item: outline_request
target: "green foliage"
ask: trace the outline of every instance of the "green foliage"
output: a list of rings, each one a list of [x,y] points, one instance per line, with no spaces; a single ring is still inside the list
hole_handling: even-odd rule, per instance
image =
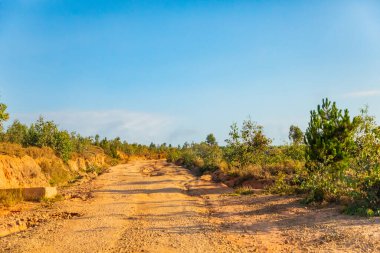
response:
[[[331,103],[328,99],[324,99],[321,107],[319,104],[317,110],[311,111],[309,126],[305,134],[305,140],[307,147],[306,151],[307,161],[307,169],[310,171],[319,170],[323,170],[324,167],[332,165],[338,169],[338,165],[346,162],[347,158],[351,157],[354,146],[354,136],[358,123],[356,119],[351,120],[347,109],[342,112],[342,110],[338,109],[335,102]]]
[[[281,172],[280,172],[277,177],[275,183],[270,187],[269,191],[272,193],[283,195],[284,194],[294,194],[298,192],[299,190],[299,188],[297,182],[295,182],[295,178],[289,178],[285,173]]]
[[[343,112],[337,108],[335,103],[331,104],[327,99],[323,101],[322,106],[318,106],[318,110],[311,113],[311,119],[308,130],[306,134],[306,154],[307,164],[306,162],[307,175],[303,183],[303,187],[310,192],[305,202],[321,201],[325,200],[332,201],[343,199],[349,200],[349,205],[347,209],[347,213],[353,213],[361,215],[372,216],[378,211],[374,212],[371,210],[377,210],[380,205],[380,130],[375,121],[374,117],[368,115],[368,108],[361,109],[361,114],[351,120],[347,109]]]
[[[143,157],[150,159],[157,159],[168,158],[169,154],[173,155],[173,151],[174,151],[177,150],[170,145],[165,144],[167,143],[160,144],[162,145],[152,143],[148,146],[136,143],[130,144],[126,142],[123,142],[118,148],[124,153],[130,156],[134,156]]]
[[[327,99],[322,100],[322,106],[318,105],[317,110],[311,111],[309,126],[305,134],[306,152],[306,168],[309,174],[307,179],[304,184],[305,188],[310,189],[311,195],[315,197],[316,202],[322,199],[335,199],[345,190],[344,181],[345,174],[349,166],[349,163],[355,148],[355,141],[354,136],[359,122],[355,117],[352,121],[347,109],[343,111],[337,108],[336,103],[332,103]]]
[[[32,124],[25,134],[23,139],[21,142],[26,146],[51,147],[66,163],[70,158],[72,153],[75,149],[70,134],[66,131],[60,131],[57,125],[52,121],[45,121],[41,116],[36,123]]]
[[[297,161],[301,161],[304,162],[305,160],[305,156],[306,146],[304,145],[293,145],[286,146],[284,152],[287,157],[289,157],[289,159]]]
[[[0,104],[0,133],[2,133],[3,129],[3,122],[8,120],[9,119],[9,115],[6,111],[7,107],[5,104],[1,103]]]
[[[77,134],[74,132],[73,132],[69,135],[71,135],[70,139],[71,139],[72,146],[72,150],[80,154],[84,154],[84,152],[88,150],[88,149],[92,144],[92,139],[89,137],[83,137],[79,134]]]
[[[70,159],[72,151],[73,151],[73,144],[71,140],[70,134],[66,131],[59,131],[55,133],[54,138],[54,144],[53,148],[61,158],[62,160],[66,162]]]
[[[83,154],[92,143],[91,139],[83,137],[78,134],[74,133],[69,134],[67,131],[60,131],[57,125],[52,121],[45,121],[41,116],[36,122],[29,127],[16,120],[8,128],[2,139],[8,142],[21,144],[25,147],[33,146],[40,147],[51,147],[66,163],[71,157],[73,152]]]
[[[380,216],[380,208],[374,209],[368,208],[366,205],[362,206],[355,204],[346,208],[344,211],[345,214],[358,216],[369,217]]]
[[[57,125],[52,121],[45,121],[41,116],[37,121],[31,128],[33,127],[34,129],[33,133],[35,134],[35,143],[31,143],[29,144],[35,146],[40,147],[54,147],[55,145],[56,140],[55,139],[56,135],[59,131]]]
[[[122,144],[119,137],[116,138],[110,141],[105,138],[101,141],[100,142],[99,146],[103,149],[105,153],[113,158],[120,158],[118,152],[118,151],[122,149]]]
[[[221,149],[217,144],[215,137],[212,135],[208,135],[205,142],[202,142],[198,144],[194,143],[185,145],[180,149],[171,148],[168,154],[168,160],[176,162],[178,161],[182,164],[187,167],[195,167],[199,168],[203,171],[213,171],[219,168],[223,160],[223,154]]]
[[[254,190],[250,187],[246,187],[248,186],[244,187],[239,187],[236,189],[235,190],[235,194],[238,195],[250,195],[254,194]]]
[[[2,103],[0,103],[0,121],[5,121],[9,119],[9,115],[6,111],[7,107],[8,106]]]
[[[289,139],[293,144],[298,145],[302,143],[304,138],[304,135],[302,131],[298,126],[292,125],[291,124],[289,131]]]
[[[107,169],[106,168],[92,165],[93,166],[89,166],[86,170],[85,172],[88,173],[93,173],[97,175],[100,175],[104,173],[104,171],[105,173]]]
[[[206,143],[211,146],[213,146],[218,145],[218,144],[215,137],[211,132],[208,136],[207,134],[206,141]]]
[[[4,141],[14,143],[23,144],[21,145],[26,144],[23,142],[25,142],[28,131],[28,127],[17,120],[15,120],[8,128],[4,136]]]
[[[235,122],[231,127],[229,135],[229,139],[226,140],[227,144],[225,151],[225,158],[228,163],[232,166],[238,168],[243,169],[250,165],[255,164],[262,165],[264,159],[265,153],[268,149],[271,143],[271,139],[266,137],[263,132],[263,127],[262,127],[249,119],[245,121],[244,120],[241,131]]]
[[[198,168],[203,172],[220,170],[230,177],[236,177],[240,180],[263,179],[270,182],[275,181],[269,191],[281,194],[308,193],[304,203],[327,201],[349,201],[345,213],[371,217],[380,215],[380,129],[373,116],[369,116],[367,108],[362,109],[359,116],[351,118],[348,111],[339,109],[336,105],[325,98],[319,106],[310,113],[310,122],[304,135],[298,126],[292,125],[289,130],[290,145],[273,146],[270,139],[264,135],[263,127],[249,119],[243,122],[240,129],[235,122],[231,127],[225,147],[220,147],[213,134],[209,134],[203,142],[190,144],[186,142],[182,146],[174,147],[165,143],[145,145],[133,143],[122,142],[120,138],[111,139],[96,137],[83,137],[78,134],[60,130],[53,121],[46,121],[41,117],[29,127],[16,120],[4,133],[2,127],[3,122],[9,118],[6,105],[0,103],[0,140],[18,144],[2,143],[8,145],[5,154],[27,154],[33,157],[35,153],[49,151],[51,156],[55,157],[52,150],[44,147],[49,147],[62,159],[47,159],[39,162],[43,171],[51,180],[51,185],[61,185],[74,177],[62,161],[67,162],[74,153],[83,155],[90,153],[95,149],[103,150],[108,164],[116,165],[122,158],[125,162],[132,156],[144,157],[150,159],[166,158],[170,162],[175,162],[190,168]],[[85,172],[99,174],[104,173],[104,168],[91,166]],[[18,201],[18,194],[7,199],[3,196],[0,197],[4,203],[11,204]],[[238,188],[237,195],[251,194],[254,190],[247,188]],[[19,144],[26,146],[42,147],[42,151],[36,148],[23,149]]]
[[[57,159],[52,159],[50,160],[44,160],[39,163],[43,173],[49,178],[50,178],[49,182],[51,186],[56,186],[65,184],[67,182],[73,178],[73,176],[68,169],[63,163],[61,160]]]
[[[209,134],[205,142],[188,144],[186,142],[182,147],[176,148],[172,148],[168,153],[167,160],[171,162],[175,162],[191,168],[194,167],[201,169],[201,172],[221,170],[228,175],[234,177],[240,177],[242,180],[255,178],[258,179],[275,179],[279,173],[284,173],[289,177],[300,170],[304,167],[304,151],[305,149],[303,145],[281,146],[270,146],[271,140],[266,137],[263,133],[262,127],[251,121],[248,120],[244,122],[241,131],[235,123],[231,127],[230,138],[226,147],[219,147],[214,139]]]
[[[360,123],[355,134],[355,147],[353,159],[351,159],[350,166],[347,172],[346,182],[347,186],[350,190],[350,196],[354,199],[357,204],[359,203],[368,207],[375,209],[380,206],[380,127],[376,124],[374,116],[368,116],[368,108],[361,109],[361,114],[355,119]]]

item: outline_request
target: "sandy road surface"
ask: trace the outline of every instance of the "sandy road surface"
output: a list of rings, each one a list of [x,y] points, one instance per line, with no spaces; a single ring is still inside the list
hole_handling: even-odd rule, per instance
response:
[[[63,211],[80,214],[80,217],[49,222],[31,230],[16,234],[0,239],[1,250],[9,252],[140,252],[232,252],[235,248],[223,240],[223,236],[219,236],[220,240],[216,240],[208,233],[214,229],[208,224],[208,208],[203,199],[186,194],[191,184],[197,184],[195,178],[186,170],[176,166],[170,165],[163,161],[136,161],[126,165],[122,165],[111,168],[110,172],[99,177],[96,181],[96,188],[94,192],[94,198],[89,201],[66,201],[57,207]],[[218,185],[210,184],[210,189],[215,189],[219,192],[230,191],[226,188],[219,189]]]
[[[96,179],[93,192],[94,198],[84,201],[73,199],[60,202],[46,212],[53,218],[55,213],[74,214],[70,219],[61,219],[47,220],[36,227],[23,232],[0,238],[0,252],[169,252],[380,252],[380,219],[354,218],[339,214],[336,208],[313,209],[300,205],[297,198],[264,195],[239,197],[227,195],[232,191],[225,186],[196,178],[185,169],[159,161],[134,161],[129,164],[114,167],[107,173]]]

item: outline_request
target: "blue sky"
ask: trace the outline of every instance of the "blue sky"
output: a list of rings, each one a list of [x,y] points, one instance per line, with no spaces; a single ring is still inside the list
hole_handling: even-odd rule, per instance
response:
[[[119,136],[131,142],[166,142],[175,144],[203,139],[212,131],[220,142],[227,138],[230,125],[234,122],[240,123],[249,116],[263,126],[267,134],[278,144],[287,141],[288,127],[294,123],[306,129],[310,111],[325,97],[337,101],[339,106],[347,108],[355,115],[364,104],[370,105],[370,113],[380,118],[380,1],[279,1],[108,1],[10,0],[0,1],[0,89],[1,101],[7,104],[12,117],[28,123],[33,121],[41,114],[56,121],[61,127],[88,135],[97,133],[110,137]]]

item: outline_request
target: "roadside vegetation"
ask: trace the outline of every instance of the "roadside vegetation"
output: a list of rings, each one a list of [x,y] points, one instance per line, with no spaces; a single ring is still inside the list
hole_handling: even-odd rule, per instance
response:
[[[176,147],[165,144],[157,145],[152,143],[148,146],[139,144],[131,144],[118,138],[112,139],[100,139],[99,135],[88,137],[62,130],[52,121],[46,121],[41,117],[29,127],[16,120],[7,129],[3,129],[3,122],[9,119],[6,105],[0,103],[0,149],[2,153],[26,152],[32,156],[37,152],[36,147],[42,149],[45,154],[54,153],[66,164],[72,157],[83,156],[89,152],[102,152],[107,155],[108,164],[113,165],[135,156],[150,159],[163,159],[194,170],[201,174],[207,173],[212,175],[213,180],[223,182],[230,186],[235,187],[240,195],[251,194],[255,188],[264,189],[277,194],[303,194],[305,204],[328,202],[342,203],[347,206],[345,213],[369,216],[380,215],[380,129],[373,116],[368,115],[368,108],[363,108],[359,115],[351,116],[348,110],[339,109],[335,102],[325,99],[310,114],[309,124],[305,132],[295,125],[289,127],[289,143],[281,145],[273,145],[272,140],[265,135],[263,127],[249,118],[240,126],[236,123],[232,124],[224,146],[219,145],[214,135],[210,133],[202,143],[189,143]],[[50,176],[65,181],[74,180],[64,173],[58,165],[42,165],[44,172]],[[91,166],[87,170],[92,173],[101,174],[104,169]],[[52,184],[60,184],[59,180]]]
[[[119,164],[135,157],[150,159],[155,159],[164,158],[167,151],[170,147],[165,144],[159,145],[152,144],[149,146],[138,144],[130,144],[125,141],[122,142],[120,138],[109,139],[105,138],[101,139],[98,135],[91,137],[84,137],[77,133],[59,129],[58,125],[52,121],[48,121],[41,117],[35,122],[29,125],[24,124],[17,120],[13,121],[6,129],[3,123],[9,119],[9,115],[5,104],[0,103],[0,153],[3,164],[0,164],[1,169],[5,166],[4,173],[5,177],[12,177],[8,170],[10,169],[17,170],[14,166],[24,166],[34,168],[38,166],[39,170],[35,170],[29,175],[24,175],[22,177],[39,178],[41,183],[46,179],[51,186],[62,186],[74,183],[86,176],[89,177],[100,175],[106,171],[107,167]],[[0,204],[8,206],[21,201],[19,192],[8,191],[6,192],[0,192]],[[0,189],[5,188],[0,181]],[[24,158],[29,156],[29,160]]]
[[[289,143],[277,146],[272,145],[272,140],[265,135],[263,127],[250,119],[244,121],[240,128],[235,122],[231,127],[225,147],[218,146],[214,136],[210,134],[204,142],[198,143],[186,144],[177,149],[169,150],[168,160],[192,169],[199,168],[202,173],[211,173],[214,180],[222,181],[231,186],[236,188],[239,194],[249,192],[244,189],[257,188],[265,188],[273,193],[282,194],[303,194],[305,204],[332,202],[344,204],[346,213],[367,216],[380,216],[380,127],[376,124],[375,117],[368,115],[368,108],[362,109],[359,115],[351,117],[347,109],[343,110],[338,108],[335,102],[324,99],[316,109],[311,111],[309,124],[304,134],[299,127],[292,125],[289,130]]]

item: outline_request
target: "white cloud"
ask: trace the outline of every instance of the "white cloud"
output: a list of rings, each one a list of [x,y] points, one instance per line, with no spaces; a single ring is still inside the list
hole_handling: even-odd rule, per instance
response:
[[[176,143],[186,138],[186,133],[182,133],[179,137],[177,132],[182,128],[178,125],[178,121],[171,117],[156,114],[141,112],[132,112],[124,110],[104,110],[102,111],[89,111],[73,112],[67,111],[35,113],[28,114],[20,113],[14,113],[12,118],[19,119],[21,122],[29,124],[35,121],[41,115],[47,120],[52,120],[59,125],[59,129],[66,129],[70,131],[75,131],[85,136],[93,136],[97,134],[111,138],[118,136],[130,142],[136,142],[148,144],[152,141],[156,143],[161,143],[171,141]]]
[[[360,91],[348,93],[344,94],[344,97],[358,98],[361,97],[367,97],[380,96],[380,90],[368,90],[364,91]]]

